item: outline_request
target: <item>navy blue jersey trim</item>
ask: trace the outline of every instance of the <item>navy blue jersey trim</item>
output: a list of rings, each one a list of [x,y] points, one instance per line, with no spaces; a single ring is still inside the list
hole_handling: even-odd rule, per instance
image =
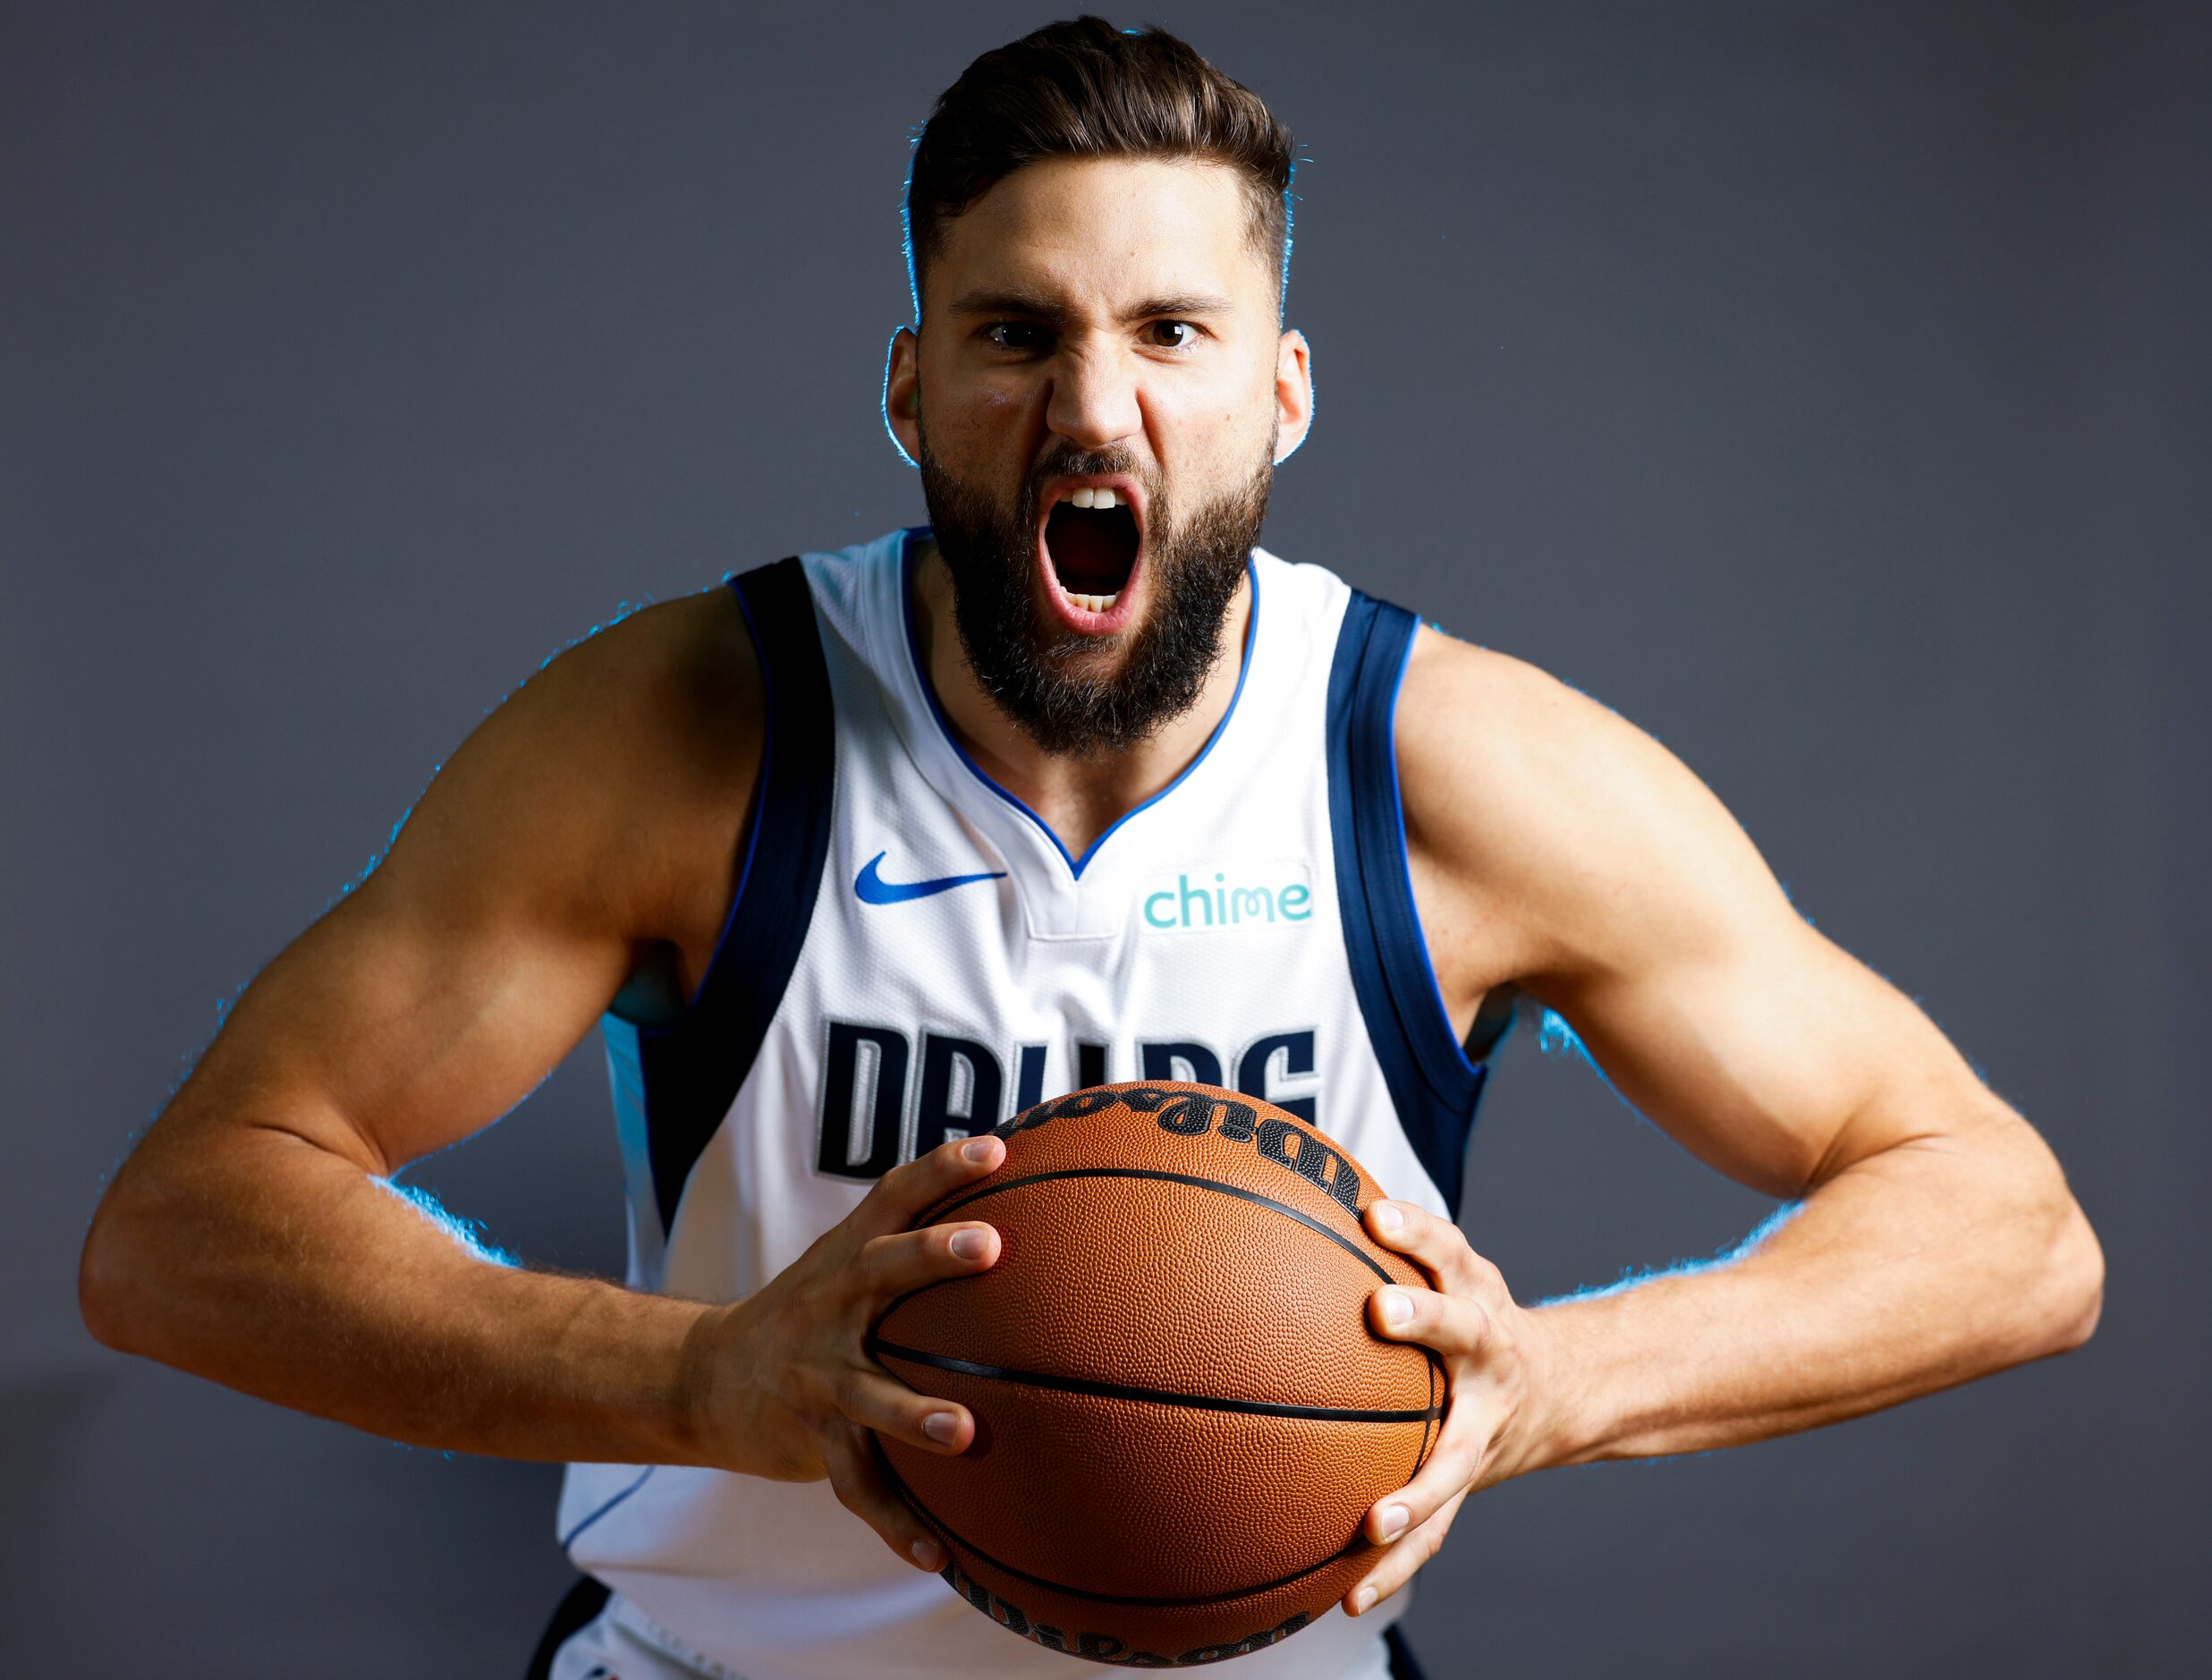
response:
[[[549,1680],[561,1647],[603,1615],[612,1591],[597,1579],[586,1575],[580,1579],[561,1601],[539,1640],[524,1680]]]
[[[1487,1065],[1471,1061],[1450,1027],[1413,900],[1394,747],[1394,717],[1399,690],[1418,624],[1413,615],[1354,590],[1345,610],[1329,675],[1327,737],[1329,813],[1341,915],[1355,990],[1366,1027],[1403,1129],[1454,1217],[1461,1201],[1464,1151],[1487,1073]]]
[[[1389,1664],[1389,1680],[1425,1680],[1424,1673],[1398,1625],[1394,1625],[1384,1633]]]
[[[735,900],[698,992],[682,1015],[671,1024],[637,1027],[648,1158],[663,1233],[671,1231],[689,1174],[721,1123],[751,1066],[800,956],[828,853],[835,761],[834,708],[811,592],[801,561],[793,556],[729,579],[759,658],[766,700],[762,753]]]
[[[1071,854],[1056,832],[1024,802],[996,781],[970,758],[954,734],[937,698],[920,648],[911,584],[914,554],[920,539],[931,534],[929,526],[907,529],[901,546],[901,601],[912,669],[942,735],[959,759],[987,790],[1021,812],[1048,838],[1076,879],[1109,838],[1138,814],[1164,800],[1196,770],[1221,739],[1236,710],[1255,649],[1259,613],[1259,587],[1256,563],[1248,558],[1247,573],[1250,587],[1250,605],[1238,676],[1227,709],[1196,756],[1165,788],[1124,812],[1095,838],[1080,859]]]

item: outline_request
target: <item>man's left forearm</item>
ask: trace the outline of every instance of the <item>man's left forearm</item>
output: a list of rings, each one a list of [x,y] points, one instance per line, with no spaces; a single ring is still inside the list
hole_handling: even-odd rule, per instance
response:
[[[1532,1310],[1531,1416],[1484,1466],[1481,1483],[1555,1464],[1700,1451],[1742,1444],[1855,1416],[2026,1361],[2077,1347],[2096,1327],[2104,1268],[2099,1245],[2042,1139],[2006,1109],[1966,1129],[1897,1144],[1843,1169],[1805,1197],[1792,1218],[1729,1261],[1657,1276],[1625,1288],[1565,1298]]]

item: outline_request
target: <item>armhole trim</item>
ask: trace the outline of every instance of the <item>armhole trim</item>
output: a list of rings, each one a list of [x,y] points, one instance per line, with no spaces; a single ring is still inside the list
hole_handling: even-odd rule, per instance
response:
[[[796,556],[727,579],[744,616],[760,666],[766,700],[761,759],[733,903],[699,990],[683,1014],[672,1023],[636,1029],[653,1194],[664,1233],[671,1233],[689,1175],[749,1074],[801,955],[827,856],[835,774],[834,704],[810,586],[801,561]]]
[[[1354,987],[1367,1030],[1403,1130],[1455,1217],[1461,1202],[1465,1149],[1489,1069],[1487,1061],[1474,1061],[1451,1030],[1413,898],[1394,741],[1395,706],[1419,622],[1412,614],[1354,590],[1344,611],[1329,677],[1327,742],[1328,796],[1339,905]]]

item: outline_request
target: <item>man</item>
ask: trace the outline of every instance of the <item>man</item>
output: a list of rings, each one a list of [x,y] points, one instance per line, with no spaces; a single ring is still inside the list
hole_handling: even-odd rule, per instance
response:
[[[1365,1210],[1372,1235],[1419,1260],[1437,1287],[1376,1293],[1371,1328],[1436,1349],[1452,1378],[1448,1419],[1427,1466],[1367,1516],[1377,1555],[1337,1615],[1238,1661],[1250,1676],[1371,1676],[1411,1667],[1388,1625],[1470,1490],[1547,1465],[1713,1448],[1842,1419],[2081,1343],[2099,1311],[2100,1251],[2049,1152],[1907,1001],[1796,917],[1742,832],[1691,773],[1638,730],[1526,665],[1420,628],[1409,615],[1256,547],[1270,475],[1309,424],[1309,346],[1279,322],[1290,138],[1259,100],[1172,38],[1080,19],[983,56],[940,101],[916,154],[907,198],[917,322],[892,344],[886,420],[920,471],[932,526],[776,565],[628,619],[552,662],[455,754],[371,878],[270,964],[111,1188],[87,1242],[82,1302],[102,1340],[384,1435],[444,1448],[570,1461],[560,1532],[589,1577],[540,1652],[553,1676],[1064,1675],[1068,1659],[1007,1636],[928,1576],[948,1559],[876,1471],[867,1431],[958,1454],[977,1420],[897,1383],[862,1351],[865,1330],[897,1294],[995,1263],[997,1235],[982,1220],[905,1231],[913,1217],[1004,1158],[991,1126],[1046,1095],[1114,1078],[1193,1075],[1288,1104],[1344,1143],[1392,1192]],[[1451,1221],[1486,1059],[1524,995],[1567,1021],[1624,1096],[1717,1169],[1798,1206],[1727,1264],[1528,1309]],[[631,1286],[496,1265],[388,1190],[395,1170],[490,1122],[524,1096],[597,1020],[606,1028],[631,1202]]]

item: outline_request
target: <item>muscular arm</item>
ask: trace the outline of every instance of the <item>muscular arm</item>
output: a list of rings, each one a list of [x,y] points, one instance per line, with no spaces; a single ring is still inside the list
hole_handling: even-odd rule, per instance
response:
[[[258,976],[191,1076],[116,1175],[88,1235],[80,1281],[86,1321],[100,1339],[281,1403],[418,1444],[503,1455],[626,1462],[700,1462],[684,1348],[706,1306],[493,1263],[460,1244],[384,1183],[396,1169],[490,1123],[524,1097],[596,1022],[648,939],[682,938],[700,879],[722,904],[759,753],[758,670],[733,607],[707,596],[647,610],[576,646],[531,679],[466,742],[428,791],[380,867]]]
[[[2081,1344],[2094,1328],[2102,1292],[2102,1253],[2050,1150],[2030,1125],[1987,1088],[1918,1007],[1796,915],[1750,843],[1710,792],[1649,736],[1530,666],[1422,632],[1400,701],[1400,753],[1417,887],[1449,1001],[1467,1011],[1484,986],[1511,978],[1565,1019],[1625,1099],[1709,1165],[1767,1193],[1801,1202],[1792,1218],[1729,1262],[1545,1305],[1531,1313],[1526,1405],[1481,1463],[1475,1486],[1543,1465],[1736,1445],[1858,1414]]]

